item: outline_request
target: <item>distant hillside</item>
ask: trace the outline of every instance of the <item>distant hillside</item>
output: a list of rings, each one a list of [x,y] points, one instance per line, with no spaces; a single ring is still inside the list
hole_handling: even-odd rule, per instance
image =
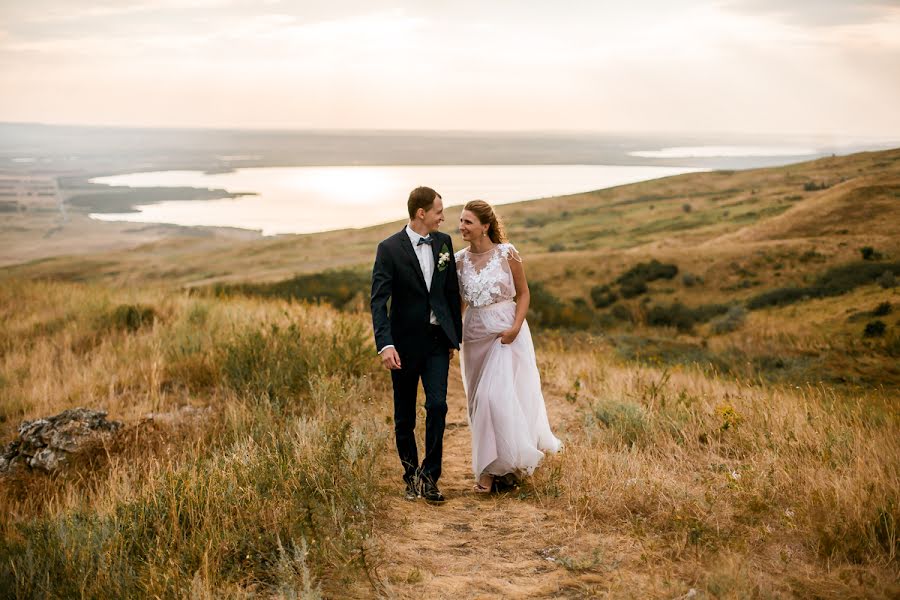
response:
[[[827,158],[776,168],[689,174],[583,194],[505,205],[500,208],[512,240],[522,252],[534,293],[530,318],[537,327],[573,329],[610,335],[628,357],[672,355],[664,360],[704,362],[747,376],[764,371],[775,379],[900,384],[895,357],[898,352],[896,283],[900,258],[900,149]],[[313,300],[330,279],[307,276],[332,269],[350,269],[332,276],[342,307],[365,307],[367,280],[376,243],[402,226],[402,221],[365,229],[243,241],[215,236],[181,237],[149,243],[129,251],[83,257],[59,257],[5,269],[2,276],[121,283],[147,281],[205,291],[217,284],[218,293],[255,293]],[[675,270],[670,276],[644,276],[652,260]],[[451,208],[444,231],[454,232],[457,216]],[[797,369],[767,369],[769,364],[793,364]],[[678,349],[664,349],[672,340],[680,340]],[[638,334],[640,343],[620,337]]]

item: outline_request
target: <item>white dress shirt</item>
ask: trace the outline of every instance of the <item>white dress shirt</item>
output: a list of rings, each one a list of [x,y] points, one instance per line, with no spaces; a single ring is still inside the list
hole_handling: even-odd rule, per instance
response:
[[[422,236],[413,230],[408,224],[405,230],[416,255],[422,271],[428,291],[430,292],[432,278],[434,271],[434,258],[431,244],[418,244],[418,241],[424,237],[429,237],[434,240],[433,236]],[[434,325],[439,324],[433,311],[432,310],[430,313],[430,323]],[[379,354],[388,348],[394,347],[394,345],[386,345],[379,353]],[[435,239],[432,243],[436,243]]]

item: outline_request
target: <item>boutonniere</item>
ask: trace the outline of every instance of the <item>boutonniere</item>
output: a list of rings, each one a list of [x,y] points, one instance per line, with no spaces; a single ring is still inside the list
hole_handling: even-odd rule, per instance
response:
[[[444,271],[447,267],[450,260],[450,254],[449,249],[445,243],[440,250],[438,264],[438,271]]]

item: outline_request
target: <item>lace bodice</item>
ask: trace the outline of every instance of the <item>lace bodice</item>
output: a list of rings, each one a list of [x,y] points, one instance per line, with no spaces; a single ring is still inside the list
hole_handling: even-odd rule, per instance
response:
[[[513,245],[508,243],[501,243],[485,253],[471,253],[467,247],[455,253],[457,272],[465,303],[472,307],[478,308],[514,298],[516,294],[515,286],[509,264],[510,259],[520,262],[522,260]]]

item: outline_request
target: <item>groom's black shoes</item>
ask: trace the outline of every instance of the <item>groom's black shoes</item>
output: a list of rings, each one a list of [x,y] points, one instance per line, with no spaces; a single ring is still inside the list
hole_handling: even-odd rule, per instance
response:
[[[419,489],[421,497],[425,499],[428,502],[434,504],[440,504],[445,502],[445,498],[438,488],[436,484],[426,477],[422,477],[419,479],[420,485]]]

